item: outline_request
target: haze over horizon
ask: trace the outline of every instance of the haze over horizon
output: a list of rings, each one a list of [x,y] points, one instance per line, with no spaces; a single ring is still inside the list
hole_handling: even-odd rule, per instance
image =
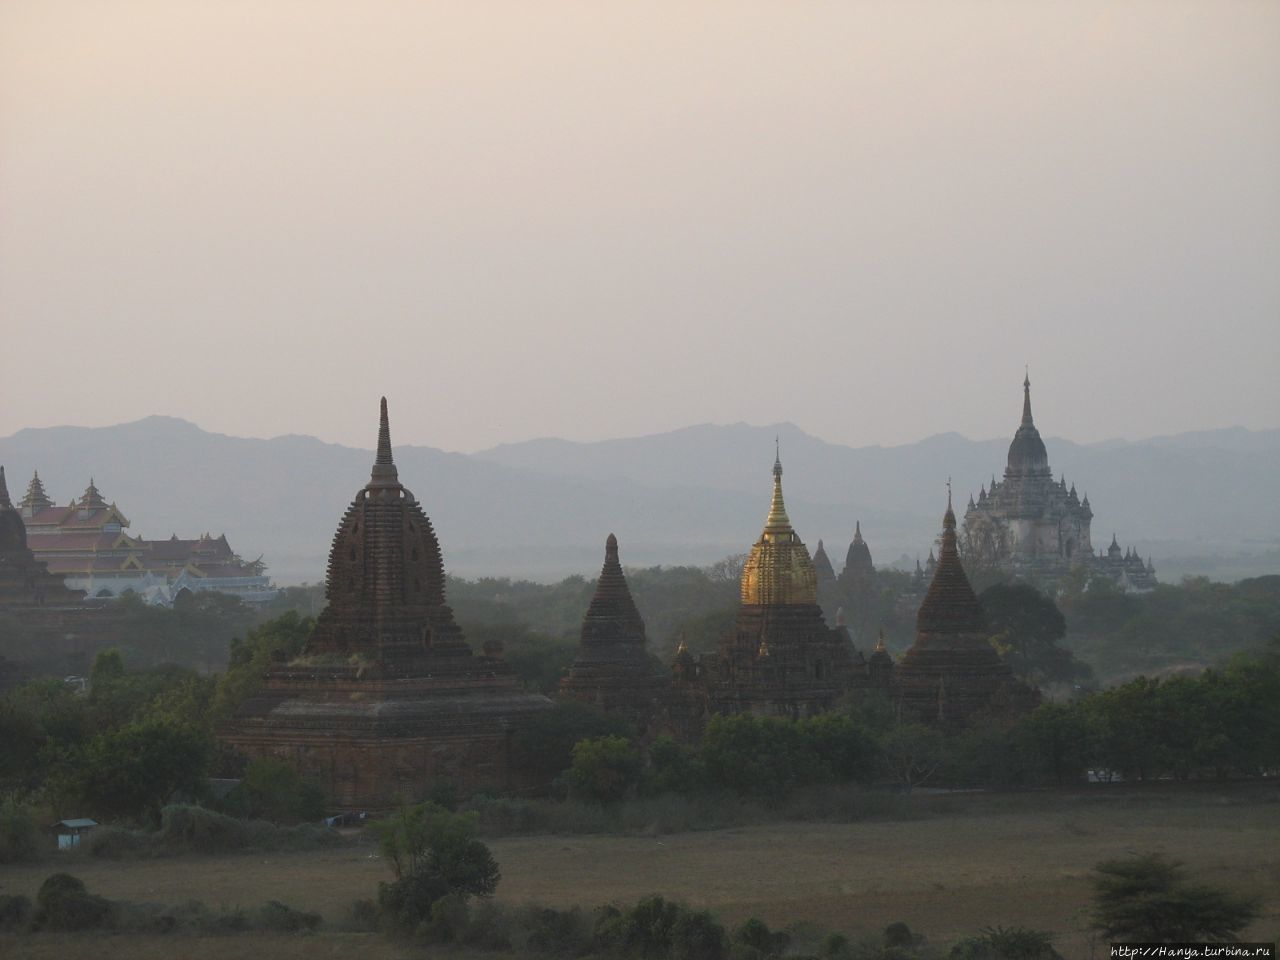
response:
[[[115,424],[164,413],[237,437],[301,434],[368,449],[370,412],[384,393],[395,411],[395,442],[468,452],[544,436],[586,441],[654,434],[698,423],[790,423],[833,444],[900,445],[946,431],[983,439],[1009,436],[1017,422],[1024,362],[1030,365],[1037,422],[1044,434],[1083,443],[1227,427],[1280,428],[1280,97],[1280,4],[730,4],[434,6],[394,2],[224,3],[147,0],[97,5],[53,1],[0,7],[0,307],[8,348],[0,353],[0,437],[30,426]]]

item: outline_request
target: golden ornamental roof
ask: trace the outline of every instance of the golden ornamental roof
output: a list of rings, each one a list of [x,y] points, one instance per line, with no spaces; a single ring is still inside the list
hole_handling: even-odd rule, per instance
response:
[[[741,603],[749,605],[788,605],[815,604],[817,600],[817,580],[815,568],[806,547],[792,528],[785,509],[782,490],[782,470],[780,459],[776,458],[773,471],[774,483],[771,506],[761,537],[753,546],[745,563],[741,581]]]

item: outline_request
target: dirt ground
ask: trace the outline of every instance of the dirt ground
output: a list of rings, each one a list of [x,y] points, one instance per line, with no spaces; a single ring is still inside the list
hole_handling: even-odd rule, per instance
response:
[[[946,942],[986,926],[1025,926],[1054,932],[1064,957],[1088,957],[1088,873],[1100,860],[1155,850],[1184,861],[1197,880],[1262,897],[1265,913],[1248,935],[1270,941],[1280,930],[1280,790],[1159,786],[1148,789],[1114,789],[1012,798],[981,794],[966,795],[949,814],[923,819],[842,824],[786,823],[659,836],[539,836],[489,840],[502,871],[499,900],[563,906],[629,902],[651,892],[711,909],[727,924],[755,915],[778,927],[803,920],[850,934],[878,930],[899,919],[934,942]],[[114,899],[173,903],[196,898],[213,907],[252,907],[273,898],[339,922],[353,900],[371,896],[390,869],[368,845],[319,852],[105,862],[76,856],[63,867],[81,877],[92,891]],[[362,935],[326,933],[312,938],[272,938],[270,948],[253,947],[254,937],[213,938],[178,950],[183,957],[398,957],[406,954],[382,941]],[[167,957],[175,956],[173,938],[106,937],[89,939],[35,935],[0,940],[0,956],[41,958],[149,956],[148,939]],[[59,861],[37,865],[0,868],[0,892],[33,894]]]

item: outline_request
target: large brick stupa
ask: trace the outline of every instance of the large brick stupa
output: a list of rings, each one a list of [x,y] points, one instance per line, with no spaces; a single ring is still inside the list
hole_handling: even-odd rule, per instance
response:
[[[511,761],[512,740],[520,725],[552,705],[547,698],[521,690],[499,647],[478,656],[471,650],[446,603],[444,565],[432,524],[411,492],[400,483],[392,456],[386,402],[383,398],[376,458],[370,480],[346,510],[334,538],[327,567],[327,603],[300,658],[271,667],[260,694],[245,702],[218,734],[225,743],[250,757],[267,756],[286,760],[326,787],[335,809],[374,810],[389,808],[398,796],[411,800],[422,797],[435,780],[451,780],[462,792],[479,788],[518,789]]]

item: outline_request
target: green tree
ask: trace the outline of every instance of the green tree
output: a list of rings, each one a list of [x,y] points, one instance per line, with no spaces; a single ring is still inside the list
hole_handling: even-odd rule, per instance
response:
[[[885,734],[880,741],[885,765],[893,779],[908,792],[932,778],[938,771],[945,760],[943,737],[935,728],[922,724],[910,724],[896,727]]]
[[[272,662],[285,662],[300,655],[314,627],[314,619],[292,610],[249,631],[243,641],[237,637],[231,640],[227,673],[219,681],[212,705],[214,717],[222,720],[231,716],[240,703],[252,696],[261,688],[264,678]]]
[[[1116,942],[1191,942],[1204,940],[1235,941],[1238,933],[1256,919],[1260,911],[1259,902],[1207,886],[1188,882],[1180,862],[1168,860],[1161,854],[1149,854],[1130,858],[1105,861],[1097,866],[1093,877],[1094,895],[1094,926],[1104,937]]]
[[[573,748],[572,755],[573,759],[567,775],[568,784],[571,795],[591,802],[605,804],[620,801],[635,790],[639,783],[642,770],[642,761],[639,753],[628,739],[616,735],[578,741]]]
[[[619,736],[630,739],[633,733],[630,723],[620,715],[606,713],[592,706],[575,701],[560,701],[552,709],[543,711],[525,723],[516,731],[513,741],[513,764],[525,778],[535,783],[549,784],[571,766],[573,746],[581,740],[607,736]]]
[[[1017,736],[1027,757],[1038,770],[1038,777],[1062,785],[1080,780],[1088,764],[1090,753],[1087,725],[1079,704],[1043,703],[1022,719],[1018,727]]]
[[[162,720],[148,719],[98,735],[82,747],[57,755],[58,769],[52,783],[56,804],[62,811],[77,806],[100,817],[156,818],[169,797],[178,789],[197,797],[202,791],[206,767],[212,755],[212,741],[207,731],[189,726],[172,726]]]
[[[326,814],[326,798],[323,790],[316,782],[304,778],[293,764],[274,758],[256,758],[248,762],[241,783],[226,800],[226,812],[239,816],[288,823],[318,820]]]
[[[1015,674],[1033,684],[1072,682],[1089,678],[1092,672],[1088,666],[1076,660],[1071,651],[1059,645],[1066,635],[1066,620],[1052,599],[1026,583],[994,584],[984,590],[979,597],[986,617],[991,641]]]
[[[762,718],[748,713],[729,716],[716,716],[711,719],[704,734],[701,752],[710,783],[744,796],[753,796],[771,802],[779,801],[793,787],[821,779],[823,765],[796,722],[777,718]]]
[[[656,739],[649,749],[649,766],[643,786],[646,793],[652,795],[671,793],[688,794],[702,789],[706,784],[706,770],[699,751],[668,736],[663,736]]]
[[[459,912],[437,909],[443,905],[455,905],[464,913],[467,898],[492,896],[500,879],[500,870],[488,847],[476,837],[477,814],[456,814],[429,802],[413,805],[403,805],[390,817],[369,825],[395,872],[394,882],[379,884],[378,900],[381,911],[391,927],[402,932],[411,932],[435,919],[442,926],[458,926],[445,915]]]

